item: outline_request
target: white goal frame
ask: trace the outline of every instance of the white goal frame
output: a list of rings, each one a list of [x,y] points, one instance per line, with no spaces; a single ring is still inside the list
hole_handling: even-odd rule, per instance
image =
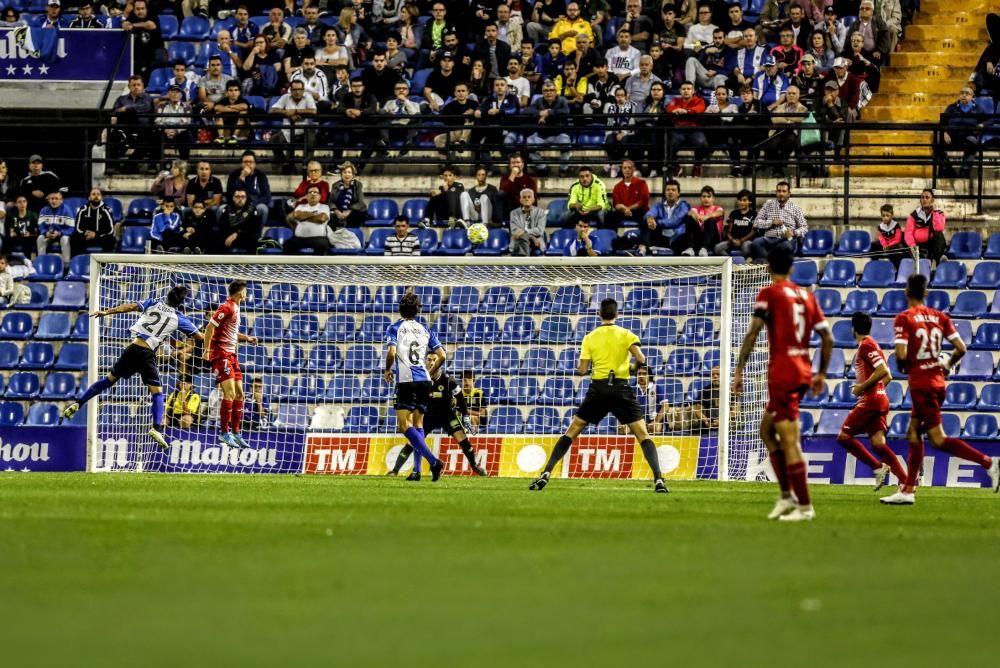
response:
[[[383,266],[390,280],[395,269],[413,269],[416,263],[427,263],[436,266],[491,266],[515,270],[519,267],[592,267],[599,265],[607,267],[644,265],[668,267],[679,266],[715,269],[721,281],[719,349],[721,382],[719,391],[718,480],[730,480],[731,378],[733,370],[734,347],[745,332],[733,332],[734,274],[738,271],[758,269],[754,267],[736,265],[730,256],[682,257],[671,256],[583,258],[579,257],[439,256],[417,258],[408,256],[294,256],[272,255],[243,256],[231,255],[196,255],[99,253],[91,255],[90,264],[89,309],[95,309],[100,302],[98,288],[102,265],[112,263],[120,265],[183,265],[186,271],[197,265],[253,265],[265,267],[278,265],[319,266]],[[101,327],[91,325],[89,333],[88,377],[92,383],[100,377]],[[99,410],[89,410],[87,417],[87,470],[93,471],[99,417]],[[628,284],[627,276],[620,282]]]

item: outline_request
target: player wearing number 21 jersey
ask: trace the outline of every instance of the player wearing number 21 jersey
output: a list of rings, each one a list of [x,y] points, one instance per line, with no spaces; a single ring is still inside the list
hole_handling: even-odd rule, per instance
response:
[[[760,434],[769,452],[770,460],[782,493],[768,517],[785,521],[805,521],[815,518],[809,495],[806,465],[800,445],[799,402],[805,391],[811,387],[814,395],[823,390],[833,343],[828,324],[813,294],[789,280],[794,258],[790,249],[779,245],[768,254],[768,265],[773,283],[758,293],[750,328],[741,346],[737,367],[733,379],[733,390],[737,395],[742,391],[743,373],[761,329],[767,328],[769,359],[767,377],[769,400],[762,418]],[[812,373],[808,343],[814,330],[821,338],[820,364],[816,374]]]
[[[176,332],[198,339],[203,338],[190,320],[179,311],[189,293],[188,286],[178,285],[171,289],[164,299],[152,298],[140,303],[128,303],[93,313],[92,317],[100,318],[110,315],[141,311],[141,315],[130,328],[133,338],[105,377],[94,382],[78,401],[67,406],[62,415],[66,419],[72,418],[83,404],[112,386],[119,380],[126,379],[138,374],[149,390],[152,400],[151,404],[152,426],[147,434],[162,448],[167,448],[167,442],[163,434],[164,426],[165,404],[161,381],[156,362],[156,351],[160,344],[172,338]]]
[[[895,318],[895,349],[901,372],[909,373],[909,387],[913,405],[907,435],[909,446],[907,462],[908,475],[899,492],[881,499],[883,503],[894,505],[912,505],[915,501],[915,491],[924,456],[923,438],[925,433],[935,448],[951,455],[977,463],[987,470],[994,492],[1000,490],[1000,458],[991,458],[960,439],[946,437],[941,424],[941,407],[945,397],[946,376],[965,354],[966,347],[947,314],[924,305],[928,278],[920,274],[914,274],[907,281],[907,296],[909,308]],[[940,361],[942,343],[947,339],[956,349],[947,362]]]

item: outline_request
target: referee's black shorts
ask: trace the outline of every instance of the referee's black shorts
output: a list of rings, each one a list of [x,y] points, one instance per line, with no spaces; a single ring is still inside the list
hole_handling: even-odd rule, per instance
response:
[[[162,386],[156,363],[155,353],[147,347],[129,344],[122,353],[109,372],[121,381],[127,379],[139,373],[143,383],[149,386]]]
[[[592,381],[587,393],[576,414],[581,419],[590,424],[597,424],[610,412],[621,424],[626,425],[636,421],[644,419],[644,414],[632,388],[626,380],[617,379],[609,384],[607,379]]]
[[[397,383],[395,392],[394,409],[401,410],[418,411],[422,413],[426,413],[431,397],[431,393],[433,385],[430,381],[422,381],[420,382],[407,382]]]

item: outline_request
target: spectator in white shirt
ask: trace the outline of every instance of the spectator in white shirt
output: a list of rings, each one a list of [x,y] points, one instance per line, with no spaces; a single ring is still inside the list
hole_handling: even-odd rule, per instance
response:
[[[522,109],[528,105],[531,97],[531,83],[527,78],[523,76],[523,67],[519,57],[513,57],[508,60],[507,68],[508,76],[505,77],[509,87],[509,90],[517,95],[520,106]]]
[[[330,209],[327,205],[320,202],[320,190],[318,186],[311,186],[306,190],[307,201],[296,206],[290,217],[295,222],[294,229],[294,236],[285,242],[283,249],[284,254],[300,254],[303,249],[311,249],[317,254],[324,254],[330,249],[332,240],[328,238],[329,232]]]
[[[313,129],[310,127],[312,118],[317,114],[317,107],[312,95],[305,95],[305,84],[300,79],[290,82],[289,92],[276,101],[270,109],[270,113],[283,116],[283,130],[272,134],[270,141],[277,161],[285,161],[294,154],[293,142],[303,142],[304,160],[307,160],[311,150]],[[283,172],[288,175],[295,171],[294,165],[289,161],[283,165]]]
[[[304,84],[306,93],[311,96],[320,112],[329,111],[330,103],[328,99],[329,83],[326,74],[316,67],[316,60],[314,56],[308,56],[303,59],[301,67],[290,77],[289,82],[300,81]]]
[[[631,35],[628,29],[623,28],[618,31],[617,40],[617,46],[608,50],[605,56],[608,66],[609,73],[618,77],[619,81],[624,82],[628,77],[639,73],[639,61],[642,54],[636,48],[631,45]]]

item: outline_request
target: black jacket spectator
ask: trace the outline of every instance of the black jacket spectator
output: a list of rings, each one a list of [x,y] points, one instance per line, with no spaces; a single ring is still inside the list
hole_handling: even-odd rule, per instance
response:
[[[71,237],[71,251],[73,256],[85,253],[90,247],[99,247],[104,252],[111,252],[115,249],[114,222],[111,210],[100,198],[100,191],[95,190],[91,191],[91,196],[87,204],[79,209],[76,216],[75,230]],[[87,233],[93,233],[89,239]],[[96,191],[97,197],[93,196]]]
[[[219,218],[219,238],[216,240],[218,244],[216,251],[222,253],[255,254],[262,226],[262,221],[256,209],[241,197],[242,193],[237,193],[234,201],[222,208]]]
[[[364,70],[361,76],[366,92],[374,96],[380,105],[393,98],[395,84],[403,80],[400,75],[395,69],[387,67],[383,67],[381,71],[377,70],[373,65]]]
[[[19,195],[25,196],[28,202],[28,209],[37,213],[47,204],[46,198],[49,193],[58,191],[65,192],[60,180],[55,173],[42,169],[40,157],[39,160],[38,173],[30,173],[20,181],[17,191]]]

